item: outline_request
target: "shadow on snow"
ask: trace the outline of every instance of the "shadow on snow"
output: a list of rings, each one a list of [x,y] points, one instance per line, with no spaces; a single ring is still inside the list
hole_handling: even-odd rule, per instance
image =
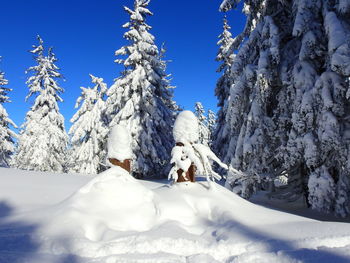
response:
[[[41,245],[40,244],[36,237],[37,231],[39,226],[34,224],[23,221],[16,221],[9,218],[14,214],[14,210],[6,201],[0,201],[0,263],[21,263],[25,262],[32,263],[46,262],[55,263],[80,263],[79,258],[74,255],[51,255],[41,254],[39,250]]]
[[[287,262],[319,263],[349,263],[350,261],[349,257],[344,256],[337,254],[332,251],[326,251],[327,247],[319,247],[319,249],[304,248],[296,247],[292,241],[285,240],[273,237],[238,222],[233,219],[229,219],[228,221],[223,222],[219,220],[212,222],[208,222],[209,225],[213,225],[219,229],[224,230],[222,236],[217,236],[216,230],[212,234],[218,241],[230,238],[225,233],[231,232],[238,233],[246,237],[251,241],[250,245],[257,245],[256,251],[252,248],[248,250],[248,254],[246,256],[252,255],[254,258],[254,254],[262,252],[261,257],[262,262],[267,262],[265,257],[269,257],[264,253],[272,253],[272,256],[276,257],[283,256],[288,258]],[[232,256],[226,262],[239,262],[243,254],[240,255]],[[251,262],[260,262],[258,258]],[[270,262],[276,262],[275,260]]]

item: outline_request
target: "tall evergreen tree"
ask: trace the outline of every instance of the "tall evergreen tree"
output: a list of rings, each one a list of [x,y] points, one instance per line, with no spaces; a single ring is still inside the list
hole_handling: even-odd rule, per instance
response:
[[[197,142],[204,145],[208,145],[209,141],[209,135],[210,137],[208,126],[207,118],[205,115],[205,111],[203,106],[201,102],[196,102],[195,105],[195,116],[197,117],[198,121],[198,125],[199,131],[198,129],[199,137],[199,142]]]
[[[303,0],[262,2],[257,0],[246,2],[244,9],[247,15],[246,25],[242,33],[236,37],[241,46],[232,67],[233,85],[231,89],[228,111],[231,138],[230,147],[226,157],[232,165],[244,171],[249,177],[258,174],[272,178],[283,173],[288,176],[288,187],[278,192],[275,196],[294,200],[303,195],[311,207],[321,211],[332,212],[345,217],[350,211],[349,157],[350,145],[350,104],[349,100],[350,52],[349,42],[350,6],[347,1],[309,1]],[[240,1],[224,1],[221,7],[225,12]]]
[[[13,91],[9,88],[5,87],[8,83],[4,76],[4,72],[0,72],[0,167],[8,167],[10,164],[11,157],[15,150],[14,143],[14,139],[16,138],[16,134],[9,128],[12,127],[17,128],[13,121],[9,117],[7,112],[3,105],[5,103],[11,102],[8,96],[8,92]]]
[[[101,164],[104,160],[105,156],[105,139],[108,132],[108,128],[104,120],[105,108],[105,104],[104,97],[107,91],[107,86],[103,81],[103,79],[90,75],[92,83],[96,85],[92,88],[81,88],[82,92],[76,103],[75,108],[81,107],[74,115],[71,120],[73,124],[68,132],[71,136],[71,146],[69,164],[69,171],[86,174],[96,174],[102,170]]]
[[[208,112],[207,120],[208,120],[209,139],[209,145],[212,146],[214,138],[214,134],[217,124],[217,120],[216,115],[213,111],[209,109]]]
[[[229,126],[225,124],[228,122],[227,115],[228,100],[230,93],[230,88],[232,85],[233,77],[232,79],[231,69],[234,58],[233,47],[234,40],[230,31],[231,27],[229,26],[228,21],[225,14],[223,22],[223,32],[219,36],[219,40],[217,44],[219,45],[219,50],[216,59],[220,64],[217,70],[217,72],[222,74],[218,80],[216,85],[215,94],[218,99],[218,105],[219,109],[218,113],[216,130],[213,134],[213,142],[214,150],[220,158],[224,158],[228,150],[229,134]]]
[[[68,139],[64,126],[64,118],[59,112],[58,102],[63,101],[59,95],[63,90],[58,84],[56,80],[62,77],[58,70],[60,69],[54,64],[57,60],[51,48],[48,52],[48,55],[44,55],[43,40],[38,36],[39,45],[33,47],[32,54],[34,54],[37,65],[29,68],[26,73],[32,73],[27,82],[29,89],[29,93],[26,100],[31,97],[35,97],[33,105],[30,110],[26,115],[24,124],[22,125],[18,140],[18,147],[14,159],[14,164],[17,168],[29,170],[42,171],[65,172],[67,143]]]
[[[172,89],[169,84],[168,76],[165,72],[166,64],[162,59],[163,53],[159,51],[154,42],[154,36],[148,31],[152,28],[146,23],[147,16],[152,15],[151,11],[147,8],[150,0],[135,0],[134,5],[134,10],[127,7],[123,8],[130,16],[130,21],[122,27],[129,29],[123,36],[130,43],[116,51],[117,63],[123,65],[125,68],[121,75],[110,88],[108,92],[107,107],[107,114],[109,117],[111,127],[118,123],[127,126],[132,136],[133,162],[132,167],[133,173],[137,176],[142,176],[149,177],[161,175],[166,176],[167,172],[163,170],[170,158],[170,152],[174,143],[171,135],[174,118],[174,103],[172,100],[173,94]]]

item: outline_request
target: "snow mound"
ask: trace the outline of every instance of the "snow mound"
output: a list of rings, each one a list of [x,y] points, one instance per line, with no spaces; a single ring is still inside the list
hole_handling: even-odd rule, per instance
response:
[[[122,162],[127,159],[131,159],[132,157],[131,141],[131,137],[130,133],[125,126],[119,125],[115,125],[111,130],[108,140],[107,144],[108,152],[108,158],[114,158]]]
[[[176,142],[180,142],[185,144],[188,143],[193,143],[198,141],[199,132],[198,121],[195,115],[190,111],[181,111],[183,112],[179,113],[176,119],[173,130],[173,135]]]
[[[79,190],[69,198],[57,206],[58,213],[49,224],[49,232],[55,235],[58,233],[74,233],[78,236],[82,235],[89,240],[97,241],[102,240],[110,233],[114,231],[145,231],[151,228],[156,216],[156,211],[153,200],[155,194],[141,184],[122,168],[115,166],[97,176]]]
[[[350,262],[350,224],[333,222],[322,222],[266,208],[250,203],[217,184],[203,181],[170,185],[136,180],[120,167],[114,167],[90,180],[68,198],[56,205],[49,203],[46,207],[22,213],[13,218],[0,217],[0,262],[29,262],[42,263],[53,262],[106,263],[135,262],[146,263],[181,262],[185,263],[222,262],[252,263],[257,262],[280,262],[287,263],[306,262],[311,263]],[[52,183],[44,178],[52,176],[60,190],[72,183],[78,188],[82,182],[74,183],[59,175],[50,174],[50,176],[37,176],[38,184],[44,187]],[[24,173],[21,177],[11,175],[3,177],[0,170],[0,177],[14,183],[13,190],[20,192],[22,188],[15,188],[22,182],[21,178],[28,178],[28,173],[36,173],[11,170],[15,173]],[[4,184],[0,184],[0,195],[10,202],[9,193],[3,195]],[[32,253],[23,253],[31,244],[36,249]],[[37,199],[42,198],[40,191],[30,191]],[[30,183],[22,186],[29,191],[32,189]],[[6,213],[6,206],[2,205],[3,217]],[[12,198],[18,198],[15,193]]]

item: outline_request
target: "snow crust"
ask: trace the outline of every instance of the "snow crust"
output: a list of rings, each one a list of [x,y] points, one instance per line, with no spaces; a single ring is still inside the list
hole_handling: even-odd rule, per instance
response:
[[[285,263],[306,262],[350,262],[350,225],[345,223],[323,222],[269,209],[250,203],[215,183],[209,188],[206,182],[176,184],[172,187],[166,184],[137,181],[121,168],[114,167],[97,176],[80,188],[81,182],[73,181],[75,175],[69,183],[66,176],[61,183],[61,187],[74,184],[79,189],[63,201],[55,205],[50,204],[43,208],[7,216],[2,208],[0,219],[0,262],[103,262],[107,263],[122,262],[189,262],[195,263],[212,262],[281,262]],[[16,193],[22,177],[44,178],[41,186],[46,188],[48,175],[38,176],[33,172],[24,172],[8,169],[0,169],[0,180],[13,181],[12,193],[3,194],[3,184],[0,184],[0,201],[5,199],[9,207],[17,197]],[[33,253],[22,253],[32,242],[38,245]],[[60,175],[49,174],[55,178],[55,184],[60,185]],[[22,187],[30,191],[33,186],[28,184]],[[10,171],[12,176],[5,176]],[[68,195],[66,191],[62,199]]]
[[[110,134],[109,134],[107,146],[108,150],[108,158],[114,158],[122,162],[127,159],[131,159],[132,158],[131,137],[130,133],[125,126],[121,125],[115,125],[111,130]]]
[[[195,115],[190,111],[183,111],[178,114],[178,115],[175,122],[173,130],[173,135],[176,142],[180,142],[185,144],[188,143],[193,143],[198,141],[199,137],[199,132],[198,121]]]

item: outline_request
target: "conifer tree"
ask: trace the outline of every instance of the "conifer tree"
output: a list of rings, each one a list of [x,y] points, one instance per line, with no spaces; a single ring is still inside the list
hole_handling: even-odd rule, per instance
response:
[[[13,91],[9,88],[5,87],[8,83],[4,76],[4,72],[0,72],[0,167],[9,167],[11,158],[13,154],[15,149],[14,144],[14,139],[16,138],[16,134],[9,128],[12,127],[17,128],[13,121],[9,117],[7,111],[2,104],[11,102],[8,96],[8,92]]]
[[[130,43],[116,51],[117,63],[123,65],[125,69],[110,88],[107,94],[107,113],[110,123],[110,127],[119,124],[126,126],[130,131],[132,138],[133,159],[132,168],[135,176],[143,176],[147,177],[158,176],[166,176],[167,172],[164,169],[169,161],[171,149],[174,143],[171,134],[174,117],[175,104],[172,99],[173,95],[172,87],[169,84],[168,76],[165,72],[166,68],[166,63],[161,59],[163,55],[155,44],[155,37],[148,31],[152,28],[146,23],[146,18],[152,14],[148,8],[149,0],[135,0],[133,10],[127,7],[123,8],[130,16],[130,21],[126,23],[123,27],[129,29],[123,36]]]
[[[71,136],[71,145],[69,165],[69,171],[86,174],[96,174],[102,170],[101,164],[104,162],[105,156],[105,139],[108,133],[108,128],[104,122],[105,106],[104,97],[107,91],[107,85],[104,83],[102,78],[98,78],[90,74],[91,80],[95,86],[92,88],[86,88],[82,87],[82,92],[76,103],[75,108],[81,107],[74,115],[71,120],[73,124],[68,132]]]
[[[30,51],[34,56],[37,65],[29,68],[26,73],[33,73],[28,79],[27,84],[29,88],[29,93],[26,99],[27,101],[30,97],[34,97],[34,103],[30,110],[26,115],[24,124],[22,125],[18,140],[18,147],[14,159],[14,165],[18,168],[28,170],[57,172],[61,172],[65,171],[66,161],[66,154],[68,137],[65,131],[64,122],[64,118],[59,112],[58,102],[63,101],[59,94],[64,91],[58,84],[56,80],[62,77],[58,70],[60,69],[54,64],[57,60],[51,48],[49,49],[48,54],[44,56],[44,48],[42,39],[38,36],[39,44]]]
[[[217,122],[216,115],[213,111],[209,109],[208,111],[208,115],[207,117],[208,121],[209,139],[209,145],[211,146],[213,142],[214,133],[216,128]]]
[[[244,9],[247,15],[246,25],[242,33],[235,38],[241,47],[234,61],[232,68],[233,84],[228,105],[227,116],[229,120],[231,141],[226,158],[234,167],[242,170],[249,176],[259,175],[261,179],[267,176],[271,181],[276,176],[283,174],[288,175],[288,186],[276,192],[273,196],[293,200],[305,196],[307,202],[313,209],[345,216],[349,214],[350,197],[349,178],[350,124],[349,112],[350,104],[349,99],[350,53],[349,40],[350,6],[347,1],[317,1],[295,0],[293,1],[271,1],[266,4],[259,1],[246,1]],[[220,7],[226,11],[240,2],[225,0]]]
[[[233,77],[232,79],[231,69],[234,58],[233,47],[234,40],[230,31],[231,27],[229,26],[228,21],[225,14],[223,22],[223,32],[219,36],[219,40],[217,44],[219,45],[219,50],[217,55],[216,60],[221,63],[216,71],[223,74],[221,76],[218,80],[216,85],[215,94],[218,99],[218,105],[219,109],[218,113],[216,130],[213,134],[214,147],[214,151],[218,154],[219,158],[224,158],[228,150],[229,132],[230,126],[226,125],[229,120],[225,118],[229,116],[227,114],[228,100],[230,93],[230,88],[232,84]]]
[[[203,106],[201,102],[196,102],[195,105],[195,116],[197,117],[199,124],[198,122],[199,131],[198,129],[199,135],[199,142],[197,142],[204,145],[208,145],[209,141],[209,135],[210,137],[208,126],[207,118],[205,115],[205,111]]]

